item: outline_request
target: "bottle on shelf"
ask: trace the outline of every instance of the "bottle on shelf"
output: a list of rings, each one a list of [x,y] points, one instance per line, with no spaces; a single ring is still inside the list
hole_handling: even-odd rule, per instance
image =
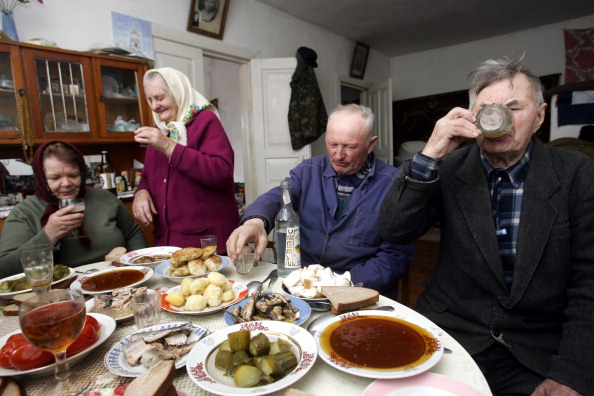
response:
[[[101,152],[101,160],[100,164],[96,167],[96,174],[100,180],[101,188],[106,189],[112,193],[117,196],[117,190],[115,176],[115,170],[109,158],[108,151],[105,150]]]
[[[299,217],[292,207],[289,186],[289,182],[283,181],[281,184],[282,191],[281,206],[280,210],[275,218],[275,230],[277,257],[278,276],[285,277],[293,271],[301,268],[300,247],[300,234]]]

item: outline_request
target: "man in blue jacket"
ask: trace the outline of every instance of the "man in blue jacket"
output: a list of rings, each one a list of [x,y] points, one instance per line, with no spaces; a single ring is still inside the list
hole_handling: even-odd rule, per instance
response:
[[[362,282],[364,287],[372,288],[389,298],[396,299],[398,292],[398,281],[405,274],[413,253],[413,244],[394,244],[381,239],[378,229],[378,214],[381,203],[396,177],[398,170],[376,158],[373,150],[379,138],[373,134],[374,115],[369,108],[353,104],[339,106],[330,113],[326,133],[327,156],[308,159],[290,171],[289,178],[292,204],[300,218],[301,266],[320,264],[340,273],[350,271],[353,284]],[[269,233],[274,227],[274,219],[280,208],[281,190],[279,186],[258,197],[247,209],[238,228],[232,233],[227,242],[227,251],[233,261],[247,242],[256,242],[256,252],[259,258],[266,248]]]

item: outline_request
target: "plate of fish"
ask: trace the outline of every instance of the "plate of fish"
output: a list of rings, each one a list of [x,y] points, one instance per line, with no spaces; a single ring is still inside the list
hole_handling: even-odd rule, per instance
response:
[[[1,279],[0,282],[0,298],[7,297],[23,293],[32,291],[23,272]],[[76,276],[75,270],[72,268],[64,266],[57,263],[54,267],[54,273],[52,286],[54,286],[61,282]]]
[[[181,283],[186,278],[196,278],[206,276],[211,272],[216,272],[225,268],[229,265],[230,261],[227,256],[213,255],[204,261],[206,269],[202,268],[194,274],[191,273],[188,264],[188,270],[187,275],[172,276],[172,269],[170,265],[170,260],[163,261],[156,266],[155,269],[156,274],[177,283]],[[183,269],[183,266],[175,269]]]
[[[277,293],[270,295],[265,295],[260,292],[254,292],[249,299],[245,299],[233,305],[226,310],[224,317],[225,322],[230,326],[239,323],[258,321],[271,320],[291,323],[299,325],[305,322],[311,315],[311,309],[308,303],[299,298]]]
[[[172,293],[179,293],[181,289],[181,286],[177,286],[169,289],[167,293],[162,293],[162,309],[172,313],[187,315],[206,315],[221,311],[232,305],[237,303],[245,298],[248,293],[247,287],[242,283],[231,280],[229,280],[234,294],[234,299],[224,302],[219,299],[220,303],[217,305],[212,306],[208,304],[204,307],[201,306],[202,309],[188,307],[188,301],[187,299],[185,305],[177,306],[170,304],[167,300],[167,296]],[[207,302],[210,299],[206,298]]]
[[[111,317],[118,322],[134,317],[131,306],[132,296],[145,292],[147,288],[143,286],[136,288],[124,288],[118,289],[106,294],[95,294],[92,299],[87,300],[86,305],[87,312],[100,313]]]
[[[187,360],[186,369],[192,381],[205,391],[220,395],[264,395],[279,391],[291,385],[305,376],[314,365],[318,352],[317,346],[311,334],[301,327],[290,323],[274,321],[257,321],[230,326],[212,333],[197,343],[190,353]],[[254,372],[256,379],[254,385],[249,387],[239,387],[234,384],[239,378],[227,374],[225,368],[220,368],[222,359],[219,358],[219,352],[225,349],[225,343],[231,343],[233,333],[245,332],[249,333],[250,343],[258,337],[265,336],[270,344],[270,349],[263,355],[261,360],[267,360],[275,342],[281,349],[281,353],[290,352],[294,355],[290,364],[285,365],[286,359],[280,362],[283,372],[271,375],[265,374],[261,364],[258,365],[261,373],[253,366],[248,370]],[[236,374],[247,365],[242,365],[237,368]]]
[[[392,312],[368,310],[351,312],[339,315],[327,321],[320,330],[316,331],[314,338],[319,346],[320,357],[331,366],[337,369],[356,376],[381,379],[405,378],[425,372],[432,367],[441,359],[444,350],[437,331],[409,317]]]
[[[187,322],[176,322],[147,327],[124,338],[112,346],[105,356],[104,363],[108,370],[117,375],[127,377],[137,377],[146,371],[160,360],[176,360],[175,368],[179,369],[185,365],[190,351],[202,337],[208,334],[208,329],[196,324]]]
[[[110,293],[120,288],[137,286],[145,282],[153,276],[154,270],[150,268],[142,266],[130,266],[119,268],[108,268],[79,278],[70,285],[70,289],[80,290],[82,293],[92,295],[106,293]]]
[[[159,246],[157,247],[153,247],[135,250],[124,254],[119,260],[122,264],[134,266],[137,265],[149,266],[153,268],[160,263],[171,258],[171,254],[181,249],[180,247],[166,246]]]
[[[66,359],[70,367],[74,366],[79,362],[93,350],[106,341],[114,331],[116,327],[116,321],[107,315],[93,313],[89,313],[89,315],[94,317],[100,325],[99,335],[95,343],[77,354],[71,356]],[[0,377],[10,376],[15,377],[21,376],[26,377],[34,377],[52,375],[55,370],[55,363],[38,368],[27,370],[21,370],[0,368]],[[21,333],[20,329],[7,334],[0,339],[0,348],[5,345],[8,338],[14,334]]]

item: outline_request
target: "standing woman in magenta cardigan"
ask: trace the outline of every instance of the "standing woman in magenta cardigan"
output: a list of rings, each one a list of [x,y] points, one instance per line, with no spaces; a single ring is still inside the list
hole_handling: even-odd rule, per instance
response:
[[[191,86],[188,78],[176,69],[166,67],[147,71],[144,77],[144,90],[157,127],[142,127],[135,131],[135,140],[139,143],[148,145],[143,169],[133,204],[133,215],[145,225],[154,222],[154,246],[200,247],[200,236],[216,235],[219,242],[218,254],[226,253],[225,242],[240,221],[236,202],[233,176],[234,170],[234,152],[219,118],[216,108]]]

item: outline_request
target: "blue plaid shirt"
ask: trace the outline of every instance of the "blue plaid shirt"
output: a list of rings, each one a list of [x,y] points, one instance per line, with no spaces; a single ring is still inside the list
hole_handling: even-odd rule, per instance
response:
[[[513,270],[515,262],[516,250],[525,178],[527,171],[533,144],[531,142],[523,158],[515,164],[505,169],[495,168],[489,164],[482,152],[480,153],[488,184],[494,221],[499,244],[499,249],[503,264],[504,278],[506,283],[511,286],[513,279]],[[424,155],[419,152],[413,157],[409,175],[412,179],[427,182],[437,179],[441,161]]]

